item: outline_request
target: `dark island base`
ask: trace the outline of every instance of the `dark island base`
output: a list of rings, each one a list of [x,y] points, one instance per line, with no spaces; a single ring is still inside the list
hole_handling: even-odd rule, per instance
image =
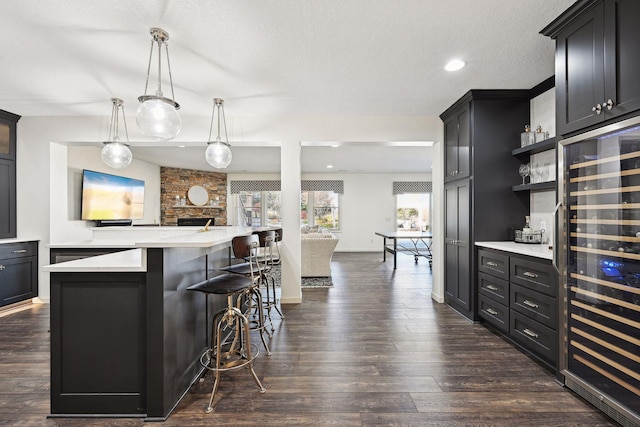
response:
[[[203,371],[198,359],[208,344],[210,317],[225,304],[224,298],[210,297],[208,301],[203,294],[186,291],[187,286],[208,278],[209,272],[228,263],[228,250],[226,246],[210,248],[147,248],[147,273],[51,273],[51,417],[143,417],[148,421],[164,421]]]

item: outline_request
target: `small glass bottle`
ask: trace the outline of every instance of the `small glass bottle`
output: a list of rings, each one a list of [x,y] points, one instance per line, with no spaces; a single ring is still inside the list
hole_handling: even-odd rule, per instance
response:
[[[546,132],[543,132],[541,126],[538,126],[535,131],[534,136],[535,134],[534,139],[535,143],[541,142],[548,138],[546,138]]]
[[[525,216],[525,224],[522,230],[523,234],[529,234],[531,230],[530,227],[530,216]]]
[[[180,197],[181,196],[177,195],[175,197],[175,206],[179,206],[180,204]]]
[[[523,147],[532,144],[534,141],[534,136],[529,125],[525,125],[525,130],[521,134],[521,147]]]

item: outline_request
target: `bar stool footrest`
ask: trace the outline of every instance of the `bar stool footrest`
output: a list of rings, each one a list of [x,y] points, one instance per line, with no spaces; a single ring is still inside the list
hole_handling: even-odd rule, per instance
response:
[[[218,371],[224,372],[240,368],[250,364],[258,356],[259,352],[258,346],[252,343],[251,346],[251,358],[246,358],[246,353],[239,351],[223,352],[222,355],[223,359],[228,356],[235,357],[234,359],[221,363],[219,369],[211,365],[215,358],[210,355],[216,350],[212,349],[208,349],[200,356],[200,364],[206,369],[213,372]]]

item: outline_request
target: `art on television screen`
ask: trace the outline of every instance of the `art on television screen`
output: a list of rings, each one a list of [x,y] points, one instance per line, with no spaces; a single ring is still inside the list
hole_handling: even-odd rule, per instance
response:
[[[144,181],[125,177],[87,170],[83,170],[82,203],[82,220],[112,220],[135,219],[143,219],[144,191]]]

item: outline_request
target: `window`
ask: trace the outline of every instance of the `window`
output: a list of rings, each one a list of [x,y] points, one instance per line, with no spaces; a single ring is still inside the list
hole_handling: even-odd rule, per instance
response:
[[[407,193],[396,195],[397,219],[397,231],[416,231],[423,230],[428,231],[430,227],[431,193]]]
[[[339,193],[332,191],[305,191],[301,193],[301,222],[303,225],[324,227],[329,230],[336,231],[340,229],[339,204],[340,200]]]
[[[238,194],[240,217],[239,224],[243,224],[254,227],[271,226],[281,226],[281,191],[240,191]]]

